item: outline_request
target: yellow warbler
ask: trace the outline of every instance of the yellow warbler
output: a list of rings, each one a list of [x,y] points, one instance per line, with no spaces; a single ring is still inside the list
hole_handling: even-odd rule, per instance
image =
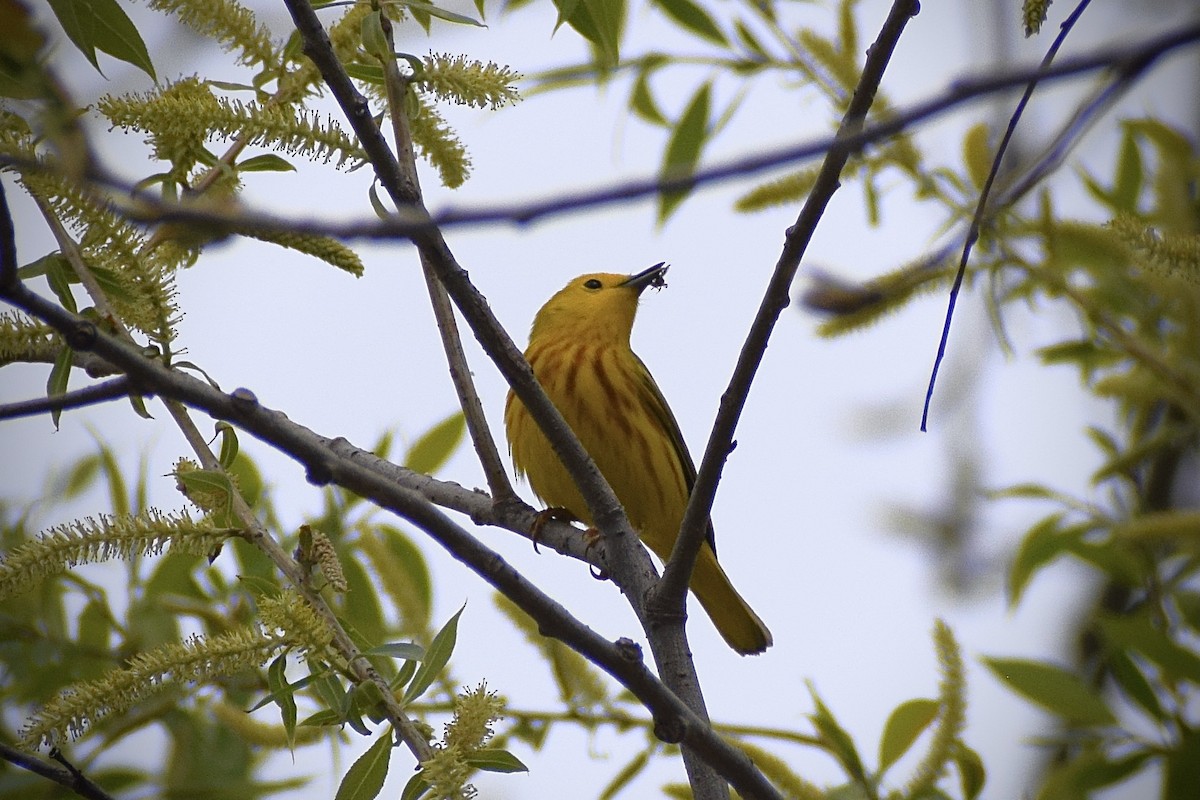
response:
[[[697,474],[676,420],[647,368],[630,347],[630,336],[640,295],[648,285],[662,286],[667,265],[659,264],[635,275],[589,274],[576,278],[549,300],[536,315],[525,355],[541,385],[608,481],[643,541],[663,560],[669,558]],[[590,512],[575,483],[522,402],[510,391],[504,412],[507,435],[517,473],[525,475],[536,494],[548,505],[564,508],[585,523],[592,524]],[[690,586],[725,641],[739,654],[759,654],[773,643],[769,630],[733,587],[716,558],[713,530],[709,522],[706,542],[700,548]]]

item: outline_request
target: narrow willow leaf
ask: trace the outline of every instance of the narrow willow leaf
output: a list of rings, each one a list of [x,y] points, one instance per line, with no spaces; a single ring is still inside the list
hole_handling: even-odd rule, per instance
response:
[[[72,368],[73,350],[64,345],[56,357],[47,381],[47,397],[52,399],[64,395],[67,390]],[[59,426],[62,410],[61,408],[56,408],[51,411],[52,423],[57,431]]]
[[[379,645],[364,652],[364,655],[384,655],[392,658],[417,661],[423,660],[425,653],[425,649],[419,645],[409,642],[393,642]]]
[[[660,178],[666,180],[689,177],[694,171],[707,140],[711,98],[711,83],[706,82],[696,91],[671,134],[660,170]],[[659,222],[664,222],[690,193],[690,189],[686,188],[661,193],[659,204]]]
[[[655,0],[655,4],[680,25],[700,37],[720,46],[727,47],[729,43],[727,38],[709,14],[699,5],[691,0]]]
[[[1200,685],[1200,657],[1189,648],[1176,641],[1154,624],[1149,616],[1133,617],[1107,617],[1098,622],[1106,640],[1115,646],[1135,650],[1157,665],[1172,679],[1182,678]]]
[[[920,735],[937,717],[939,705],[935,700],[920,698],[907,701],[896,707],[889,717],[880,741],[878,774],[882,775],[887,769],[904,755]]]
[[[507,751],[499,748],[482,748],[467,754],[465,758],[466,763],[480,770],[489,772],[506,773],[529,772],[528,767],[515,756]]]
[[[960,744],[957,749],[953,758],[959,773],[964,800],[975,800],[981,792],[986,781],[986,770],[982,760],[978,753],[970,748]]]
[[[388,771],[392,748],[392,732],[390,727],[350,767],[341,781],[335,796],[335,800],[374,800],[382,790]]]
[[[412,445],[406,456],[404,465],[415,472],[426,474],[431,474],[444,465],[462,440],[465,429],[465,418],[461,411],[457,411],[432,427]]]
[[[867,777],[860,758],[851,736],[837,721],[810,685],[809,690],[816,706],[816,712],[808,716],[817,729],[823,747],[839,761],[850,777],[867,782]]]
[[[219,462],[223,468],[228,469],[232,467],[239,451],[238,439],[235,429],[227,422],[221,421],[216,424],[217,433],[221,436],[221,444]]]
[[[1114,679],[1124,694],[1132,700],[1158,722],[1164,723],[1167,719],[1155,691],[1137,664],[1123,650],[1109,653],[1108,666]]]
[[[156,79],[155,71],[144,42],[134,24],[115,0],[49,0],[51,7],[68,37],[96,69],[100,72],[94,51],[99,50],[140,69],[152,78]]]
[[[426,793],[430,786],[425,776],[423,771],[417,771],[409,780],[402,791],[400,800],[418,800]]]
[[[465,604],[450,619],[435,636],[426,653],[425,659],[421,664],[405,693],[403,702],[406,704],[421,696],[435,680],[447,663],[454,649],[456,642],[458,620],[465,609]]]
[[[239,172],[282,172],[295,171],[295,167],[285,159],[274,153],[268,153],[249,158],[237,163],[236,168]]]
[[[1082,725],[1107,725],[1115,723],[1115,717],[1104,700],[1075,674],[1052,664],[1019,659],[993,658],[982,658],[984,664],[1000,679],[1018,693],[1055,714]]]
[[[602,791],[597,800],[611,800],[620,792],[636,777],[644,770],[648,763],[652,750],[642,750],[629,763],[624,766]]]
[[[1010,608],[1017,606],[1026,587],[1036,572],[1063,553],[1069,544],[1059,527],[1062,519],[1061,514],[1053,514],[1041,520],[1028,531],[1019,546],[1008,576],[1008,591]],[[1032,487],[1040,491],[1041,487]]]
[[[1144,180],[1144,171],[1141,151],[1132,129],[1126,127],[1118,157],[1116,175],[1111,196],[1115,209],[1136,214],[1138,201],[1143,188]]]
[[[654,98],[649,83],[649,78],[652,70],[644,69],[639,72],[630,95],[629,108],[645,121],[658,126],[667,126],[669,123]]]

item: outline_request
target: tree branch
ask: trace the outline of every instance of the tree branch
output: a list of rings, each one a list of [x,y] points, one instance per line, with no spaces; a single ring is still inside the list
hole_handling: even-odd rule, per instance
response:
[[[56,751],[52,756],[62,764],[64,768],[58,768],[33,755],[22,751],[0,742],[0,758],[20,768],[46,778],[88,800],[115,800],[115,798],[85,776]],[[4,258],[4,254],[0,253],[0,259]]]
[[[84,407],[127,396],[136,389],[127,377],[122,376],[105,382],[53,396],[5,404],[0,404],[0,421],[10,419]]]
[[[651,618],[646,612],[645,597],[658,578],[654,565],[636,537],[623,509],[604,477],[534,378],[532,370],[452,254],[437,226],[431,224],[417,187],[407,180],[373,120],[367,100],[358,92],[330,46],[328,37],[307,0],[284,0],[302,37],[304,53],[315,63],[339,105],[346,114],[382,185],[404,213],[412,215],[423,227],[411,236],[423,260],[430,265],[474,332],[480,344],[534,418],[577,485],[589,507],[593,522],[605,539],[609,573],[625,595],[647,635],[660,675],[688,708],[706,722],[707,714],[687,639],[684,619],[679,616]],[[702,800],[723,800],[729,791],[698,751],[685,744],[683,756],[694,793]]]
[[[1010,118],[1004,134],[998,146],[987,177],[981,189],[974,213],[967,231],[957,271],[950,292],[942,331],[931,372],[923,407],[920,428],[922,432],[926,431],[931,402],[939,370],[945,354],[956,303],[961,289],[971,251],[979,235],[988,200],[1005,154],[1021,117],[1036,88],[1075,24],[1089,5],[1091,0],[1080,0],[1076,7],[1062,24],[1059,33],[1052,43],[1040,65],[1039,73],[1030,79]],[[1148,62],[1136,62],[1121,70],[1122,75],[1131,78],[1150,66]]]
[[[93,351],[116,366],[140,386],[234,424],[305,465],[310,482],[319,485],[334,483],[366,498],[418,526],[456,558],[534,617],[543,633],[560,639],[606,671],[636,696],[656,718],[656,734],[665,741],[682,743],[709,763],[745,797],[778,798],[778,794],[744,754],[721,739],[710,726],[646,668],[637,646],[626,639],[612,644],[573,617],[569,611],[533,585],[498,554],[469,534],[422,496],[392,480],[378,465],[384,462],[356,449],[356,458],[337,454],[345,445],[321,437],[278,412],[261,406],[250,390],[238,389],[227,395],[203,381],[146,358],[137,347],[103,331],[18,283],[4,294],[9,302],[56,328],[74,349]],[[290,581],[296,577],[284,570]]]
[[[856,150],[855,137],[861,129],[892,53],[909,20],[920,10],[918,0],[895,0],[876,40],[868,50],[863,72],[828,154],[795,224],[788,229],[784,247],[747,336],[727,389],[722,395],[719,410],[699,467],[679,536],[655,593],[655,602],[670,608],[681,606],[686,595],[687,583],[704,534],[725,460],[732,448],[733,436],[751,386],[778,318],[789,303],[789,291],[803,256],[830,199],[840,185],[840,175],[847,161]]]
[[[595,189],[562,192],[542,200],[474,208],[448,209],[432,215],[401,207],[392,218],[334,222],[321,218],[286,217],[243,209],[228,211],[198,208],[156,198],[94,165],[84,173],[90,181],[125,196],[109,198],[117,210],[129,219],[146,223],[200,223],[214,231],[253,228],[266,232],[298,232],[344,239],[408,239],[429,230],[503,223],[525,227],[534,222],[674,191],[729,181],[822,156],[835,144],[835,137],[823,137],[814,141],[768,150],[702,169],[690,176],[667,180],[651,177],[616,183]],[[1135,75],[1143,72],[1173,51],[1200,41],[1200,25],[1192,25],[1131,45],[1099,49],[1088,55],[1062,60],[1052,68],[1028,67],[955,80],[946,91],[875,122],[840,142],[856,151],[979,99],[1025,87],[1035,76],[1043,85],[1110,68]],[[42,162],[10,155],[0,155],[0,164],[20,170],[59,170]]]
[[[500,504],[521,503],[509,480],[494,438],[491,434],[484,411],[469,368],[451,302],[429,259],[421,252],[420,261],[450,373],[471,440],[478,457],[494,501]],[[403,185],[412,187],[412,192],[422,197],[407,115],[404,109],[404,95],[409,89],[407,80],[400,74],[396,59],[382,60],[389,116],[392,121],[398,165],[403,174]],[[385,15],[381,15],[388,44],[394,48],[391,22]]]

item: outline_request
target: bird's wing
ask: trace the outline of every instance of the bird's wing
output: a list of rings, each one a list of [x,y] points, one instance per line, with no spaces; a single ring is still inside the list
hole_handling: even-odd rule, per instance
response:
[[[640,368],[639,385],[646,406],[667,433],[682,469],[689,498],[697,477],[697,470],[682,435],[680,427],[667,402],[648,369],[637,355],[633,354]],[[715,532],[710,518],[707,523],[706,538],[715,555]]]

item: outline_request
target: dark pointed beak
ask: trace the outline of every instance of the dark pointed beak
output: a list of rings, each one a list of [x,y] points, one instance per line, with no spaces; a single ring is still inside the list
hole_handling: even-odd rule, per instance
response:
[[[667,286],[664,277],[669,268],[667,262],[661,262],[643,271],[630,276],[619,285],[632,288],[639,293],[648,287],[661,288]]]

